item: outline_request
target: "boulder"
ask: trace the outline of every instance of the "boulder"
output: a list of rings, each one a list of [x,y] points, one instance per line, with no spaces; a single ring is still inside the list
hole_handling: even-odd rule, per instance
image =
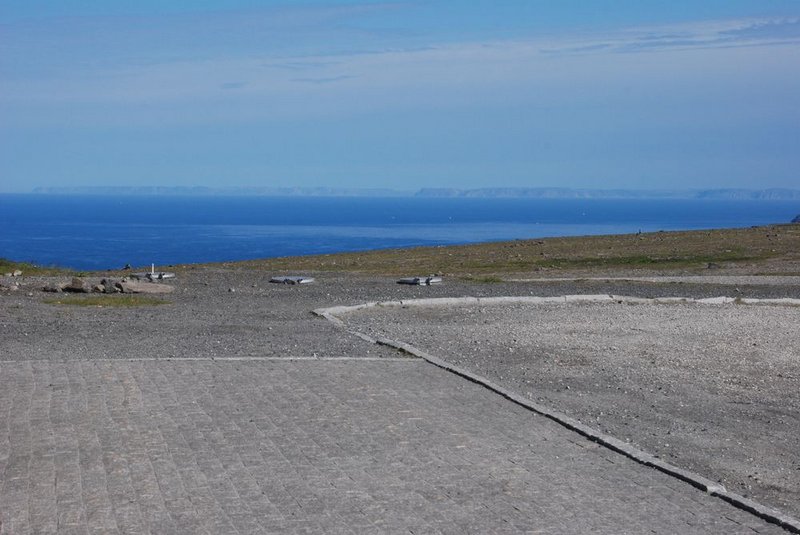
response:
[[[22,276],[23,272],[20,270],[14,270],[12,274],[13,277],[18,277]]]
[[[62,286],[62,290],[65,292],[82,293],[87,293],[90,291],[90,287],[82,278],[78,277],[74,277],[69,284]]]
[[[174,287],[169,285],[146,282],[124,280],[119,282],[115,286],[123,293],[137,293],[152,294],[171,293],[174,289]]]
[[[800,214],[790,221],[793,223],[800,223]]]
[[[122,290],[116,286],[118,282],[112,279],[106,279],[102,279],[100,284],[103,288],[103,293],[110,294],[118,293]]]

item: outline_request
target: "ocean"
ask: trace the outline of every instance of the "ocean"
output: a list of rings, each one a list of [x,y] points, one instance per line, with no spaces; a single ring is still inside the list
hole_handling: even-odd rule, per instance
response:
[[[800,201],[648,200],[492,198],[240,197],[166,196],[75,196],[20,194],[0,194],[0,257],[44,265],[59,265],[81,270],[119,269],[126,264],[141,266],[226,261],[428,245],[443,245],[547,237],[738,227],[788,222],[800,212]]]

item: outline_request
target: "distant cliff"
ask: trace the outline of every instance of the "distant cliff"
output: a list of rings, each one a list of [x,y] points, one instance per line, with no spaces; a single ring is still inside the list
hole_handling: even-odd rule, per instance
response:
[[[450,197],[473,198],[531,198],[556,199],[627,198],[686,198],[689,192],[671,191],[637,190],[629,190],[617,189],[613,190],[591,189],[579,189],[547,187],[543,188],[491,188],[469,189],[441,188],[425,188],[418,191],[416,197]]]
[[[65,195],[152,195],[175,196],[348,196],[386,197],[391,196],[410,196],[413,192],[403,192],[391,189],[377,188],[342,188],[320,187],[234,187],[228,188],[168,186],[109,186],[107,187],[39,187],[34,189],[33,193],[42,194]]]
[[[800,190],[782,189],[748,190],[744,189],[684,190],[638,190],[616,189],[611,190],[595,189],[547,188],[491,188],[469,189],[441,188],[425,188],[418,191],[416,196],[421,197],[497,198],[530,198],[553,199],[692,199],[739,200],[800,200]]]
[[[380,188],[293,187],[235,187],[227,188],[148,186],[110,186],[106,187],[38,187],[33,193],[60,195],[126,195],[223,196],[291,196],[344,197],[406,197],[411,196],[427,198],[529,198],[552,199],[702,199],[725,200],[800,200],[800,190],[788,189],[767,189],[759,190],[737,189],[686,190],[578,189],[550,187],[532,188],[516,188],[512,187],[467,189],[449,188],[424,188],[415,192]]]
[[[800,200],[800,190],[775,188],[771,189],[758,190],[736,189],[729,189],[709,190],[697,192],[696,198],[705,199],[731,199],[754,200]]]

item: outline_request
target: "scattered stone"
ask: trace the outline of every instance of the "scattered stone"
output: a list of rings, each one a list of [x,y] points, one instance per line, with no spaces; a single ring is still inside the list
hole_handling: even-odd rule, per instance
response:
[[[427,277],[416,277],[402,278],[397,281],[398,284],[413,285],[426,285],[438,284],[442,282],[442,278],[438,276],[429,276]]]
[[[707,264],[707,269],[719,269],[720,267],[720,265],[716,263],[711,262]]]
[[[315,279],[311,277],[301,276],[275,276],[270,279],[270,283],[291,284],[293,285],[298,284],[304,284],[313,283]]]
[[[138,293],[153,294],[170,293],[174,290],[173,286],[162,284],[147,282],[143,282],[124,280],[124,279],[114,285],[123,293]]]
[[[150,272],[132,273],[131,278],[138,280],[142,280],[142,279],[151,281],[167,279],[175,278],[176,277],[175,273],[171,272],[162,272],[152,271]]]
[[[235,293],[235,288],[232,288],[232,287],[228,289],[228,292],[231,293]]]

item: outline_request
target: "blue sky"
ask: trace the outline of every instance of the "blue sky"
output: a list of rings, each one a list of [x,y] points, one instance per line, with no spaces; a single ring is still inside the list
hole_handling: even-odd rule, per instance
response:
[[[0,191],[28,191],[37,186],[140,185],[388,187],[403,190],[423,187],[556,186],[602,188],[800,187],[800,4],[797,0],[613,1],[348,1],[216,1],[4,0],[0,5]]]

